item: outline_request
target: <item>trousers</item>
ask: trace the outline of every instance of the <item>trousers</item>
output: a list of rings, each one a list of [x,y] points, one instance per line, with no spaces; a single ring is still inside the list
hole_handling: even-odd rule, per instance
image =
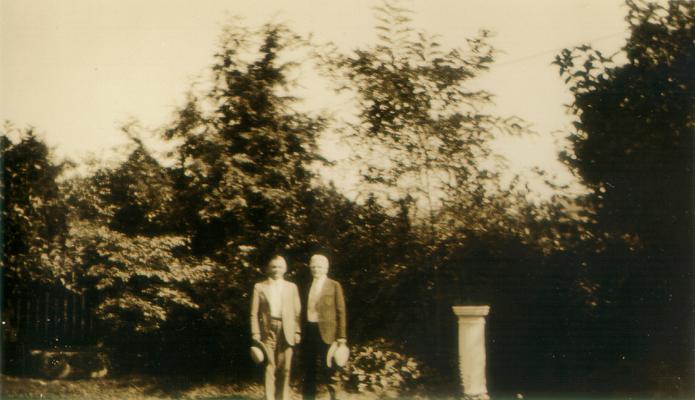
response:
[[[271,328],[264,342],[270,353],[265,368],[265,380],[264,384],[266,400],[275,400],[279,399],[286,400],[290,400],[290,387],[289,389],[291,364],[293,349],[287,342],[284,335],[283,330],[282,320],[278,319],[271,319]]]
[[[308,400],[315,400],[317,391],[317,384],[325,385],[331,399],[336,399],[337,393],[339,389],[339,380],[334,376],[334,371],[327,366],[326,359],[327,353],[330,346],[324,343],[321,338],[318,323],[308,322],[305,331],[304,338],[302,347],[301,358],[303,370],[303,387],[302,391],[303,399]]]

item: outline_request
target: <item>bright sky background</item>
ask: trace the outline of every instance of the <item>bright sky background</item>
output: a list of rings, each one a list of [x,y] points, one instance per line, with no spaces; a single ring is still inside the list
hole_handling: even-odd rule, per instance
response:
[[[19,127],[34,126],[59,157],[80,160],[90,153],[107,158],[113,155],[112,148],[128,142],[118,127],[132,117],[148,128],[156,128],[170,120],[176,107],[182,104],[186,90],[211,64],[221,26],[233,15],[243,17],[247,25],[255,27],[270,20],[285,22],[301,35],[311,32],[318,41],[332,41],[345,50],[375,42],[375,19],[371,7],[380,3],[376,0],[325,1],[297,0],[77,0],[0,0],[0,121],[9,120]],[[441,43],[450,46],[461,46],[482,27],[496,33],[492,43],[505,53],[499,56],[493,69],[474,84],[496,95],[496,112],[503,115],[518,115],[531,124],[538,135],[530,138],[500,140],[495,147],[509,158],[513,169],[521,171],[536,165],[556,173],[565,181],[568,176],[555,157],[571,121],[563,105],[572,101],[568,91],[551,62],[560,49],[590,42],[597,48],[608,53],[618,51],[627,36],[626,9],[622,0],[407,0],[403,3],[414,11],[413,18],[415,27],[441,36]],[[334,97],[328,88],[314,88],[308,92],[307,107],[316,109],[328,105]],[[327,136],[321,149],[330,157],[340,157],[346,154]]]

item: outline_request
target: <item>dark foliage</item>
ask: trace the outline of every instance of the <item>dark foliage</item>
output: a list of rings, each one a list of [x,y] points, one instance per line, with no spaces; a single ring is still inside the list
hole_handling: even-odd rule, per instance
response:
[[[695,124],[695,3],[675,1],[666,3],[628,2],[631,34],[623,50],[627,56],[627,63],[620,65],[587,46],[566,50],[555,60],[575,97],[571,110],[577,115],[576,130],[570,137],[572,148],[562,157],[593,192],[591,198],[596,211],[596,221],[592,229],[605,235],[607,239],[602,255],[593,259],[590,273],[602,292],[602,327],[625,337],[622,344],[609,351],[616,361],[621,356],[636,368],[638,364],[649,365],[666,377],[686,379],[693,376],[693,319],[695,312],[693,301],[694,186]],[[666,370],[658,365],[671,365]]]
[[[29,288],[33,284],[45,284],[64,276],[60,261],[67,228],[66,217],[66,209],[56,180],[63,167],[54,163],[49,154],[48,147],[34,133],[32,129],[19,131],[7,124],[0,136],[0,160],[2,160],[2,179],[0,183],[0,201],[2,209],[0,248],[2,252],[2,275],[7,295],[15,294],[16,290]],[[17,133],[20,139],[15,143],[8,136]]]

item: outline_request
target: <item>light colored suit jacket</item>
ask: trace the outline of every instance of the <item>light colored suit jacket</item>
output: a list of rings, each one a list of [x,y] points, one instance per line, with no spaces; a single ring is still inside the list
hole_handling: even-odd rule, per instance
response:
[[[301,305],[297,286],[293,283],[282,280],[282,286],[281,315],[284,334],[287,342],[292,347],[295,343],[295,334],[301,333]],[[252,335],[260,335],[261,341],[265,341],[270,331],[271,327],[270,288],[270,279],[254,284],[251,306],[251,331]]]
[[[346,339],[346,310],[344,297],[342,287],[337,281],[327,278],[323,285],[316,305],[317,309],[319,330],[324,343],[331,344],[337,339]]]

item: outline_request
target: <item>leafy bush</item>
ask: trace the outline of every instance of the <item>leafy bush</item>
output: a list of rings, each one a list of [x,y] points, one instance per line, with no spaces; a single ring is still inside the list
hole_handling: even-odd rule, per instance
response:
[[[394,345],[382,339],[378,339],[352,348],[350,359],[345,368],[341,370],[340,377],[346,390],[360,393],[371,392],[383,395],[394,395],[417,388],[422,378],[422,365],[415,359],[394,350]]]
[[[66,254],[74,263],[73,270],[82,271],[82,281],[77,290],[87,289],[97,296],[97,316],[119,337],[130,334],[154,332],[159,329],[176,309],[196,309],[200,306],[190,297],[191,287],[210,278],[217,265],[209,259],[180,258],[174,255],[177,249],[185,247],[186,240],[180,236],[164,235],[155,237],[131,236],[84,221],[74,221],[70,229]]]

